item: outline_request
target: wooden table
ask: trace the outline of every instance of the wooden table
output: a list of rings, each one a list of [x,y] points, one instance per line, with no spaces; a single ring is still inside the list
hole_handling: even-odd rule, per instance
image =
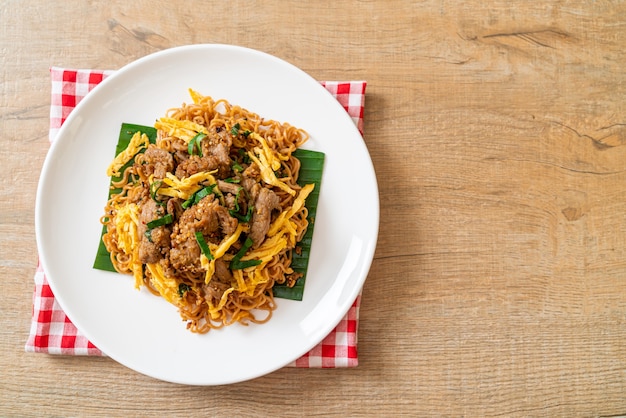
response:
[[[0,271],[2,276],[0,359],[0,416],[197,416],[426,415],[610,416],[626,412],[626,30],[626,6],[609,2],[445,1],[267,2],[136,1],[100,2],[23,0],[4,2],[0,7],[1,106],[2,198],[0,204]],[[37,263],[34,223],[35,190],[48,146],[50,66],[114,69],[157,50],[191,43],[229,43],[262,50],[293,63],[320,80],[367,79],[365,137],[379,180],[381,217],[378,247],[363,293],[359,334],[359,367],[352,369],[283,369],[255,380],[224,387],[186,387],[157,381],[134,372],[106,358],[50,356],[23,352],[30,322],[34,273]]]

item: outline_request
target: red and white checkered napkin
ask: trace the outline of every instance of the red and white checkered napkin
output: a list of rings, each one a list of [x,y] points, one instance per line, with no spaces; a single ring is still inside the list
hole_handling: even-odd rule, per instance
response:
[[[84,336],[67,317],[54,297],[40,263],[34,276],[35,286],[33,301],[33,313],[30,332],[25,348],[27,352],[38,352],[52,354],[75,355],[105,355]],[[309,352],[289,365],[293,367],[312,368],[354,367],[358,365],[357,348],[357,335],[360,300],[360,294],[346,315],[334,330],[318,345]],[[50,142],[54,141],[58,131],[70,113],[80,101],[93,88],[114,71],[84,70],[67,69],[51,67],[52,87],[50,118]],[[366,82],[362,81],[341,82],[327,81],[321,83],[339,102],[351,116],[361,133],[363,128],[363,113]]]

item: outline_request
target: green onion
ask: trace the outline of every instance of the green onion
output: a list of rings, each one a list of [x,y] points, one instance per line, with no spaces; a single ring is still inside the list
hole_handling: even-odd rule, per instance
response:
[[[180,283],[178,289],[178,294],[181,299],[187,291],[191,290],[191,286],[188,285],[184,283]]]
[[[202,252],[205,256],[207,259],[212,260],[214,259],[209,247],[204,238],[201,232],[197,231],[195,234],[196,240]]]
[[[215,183],[211,185],[206,187],[202,189],[195,193],[194,204],[196,204],[203,198],[207,196],[212,192],[215,187]]]
[[[231,269],[238,270],[244,269],[249,267],[256,266],[262,263],[262,260],[257,259],[253,259],[251,260],[247,260],[243,261],[239,260],[235,263],[231,263]]]
[[[236,172],[243,172],[244,168],[237,162],[234,162],[232,166],[232,170]]]
[[[244,148],[239,148],[237,152],[241,159],[244,164],[250,164],[251,160],[247,152]],[[242,169],[243,171],[243,166]]]
[[[183,208],[186,209],[193,205],[198,203],[201,199],[205,197],[211,193],[213,193],[217,196],[218,194],[214,190],[216,184],[212,184],[201,189],[189,197],[182,205]]]
[[[230,177],[232,178],[228,178],[224,179],[224,182],[229,183],[240,183],[241,179],[236,177]]]
[[[196,154],[196,148],[197,150],[197,156],[198,154],[201,158],[202,157],[202,153],[201,142],[207,135],[201,132],[200,132],[191,139],[188,144],[188,155],[192,155]]]
[[[147,238],[150,243],[154,243],[153,242],[151,234],[152,231],[150,230],[146,230],[144,234],[146,238]]]
[[[162,217],[152,221],[148,222],[147,225],[148,230],[150,230],[160,226],[163,226],[169,224],[173,222],[173,215],[171,214],[166,214],[166,215]]]
[[[247,131],[244,131],[242,135],[246,138],[253,132],[249,130],[245,130]]]
[[[194,204],[196,204],[205,197],[212,193],[218,196],[217,192],[214,190],[216,186],[216,184],[212,184],[195,193],[194,198]]]
[[[186,200],[186,201],[181,204],[183,205],[181,205],[183,209],[186,209],[194,204],[195,194],[191,196],[190,197],[190,198]]]
[[[163,182],[159,180],[154,182],[150,184],[149,189],[151,198],[159,205],[164,205],[164,202],[160,201],[157,197],[157,193],[160,187],[162,186]]]
[[[250,222],[251,219],[253,214],[254,206],[249,206],[248,209],[247,213],[244,215],[238,213],[238,206],[236,203],[236,210],[229,210],[229,214],[233,217],[234,217],[243,222],[246,223]]]
[[[240,188],[237,192],[235,198],[235,207],[234,211],[237,212],[239,212],[240,208],[239,203],[239,198],[242,188]],[[232,217],[232,212],[231,215]]]
[[[249,260],[241,261],[241,259],[245,254],[249,248],[254,244],[250,237],[246,237],[244,244],[240,250],[236,254],[231,261],[230,266],[230,270],[238,270],[243,269],[261,264],[263,260]]]
[[[233,136],[237,136],[241,127],[239,123],[237,123],[231,128],[230,132]]]
[[[234,217],[243,222],[247,223],[250,221],[253,214],[254,206],[249,206],[246,215],[243,215],[239,213],[240,208],[239,203],[239,197],[241,192],[246,190],[244,188],[240,188],[237,193],[235,197],[235,205],[234,209],[229,209],[229,214]]]

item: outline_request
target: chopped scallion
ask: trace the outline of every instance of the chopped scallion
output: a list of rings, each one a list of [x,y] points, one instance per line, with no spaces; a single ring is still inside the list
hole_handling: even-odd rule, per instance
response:
[[[237,123],[231,128],[230,132],[233,136],[237,136],[241,127],[239,123]]]
[[[195,194],[191,196],[190,196],[186,201],[181,204],[183,205],[181,205],[183,209],[186,209],[194,204]]]
[[[229,210],[229,214],[233,217],[234,217],[243,222],[246,223],[250,222],[250,221],[252,217],[254,208],[252,205],[248,207],[248,212],[244,215],[238,213],[238,204],[236,204],[236,210]]]
[[[196,154],[202,157],[202,153],[201,142],[207,135],[201,132],[200,132],[191,139],[188,144],[188,154],[191,155],[196,155]]]
[[[196,240],[202,252],[208,260],[213,260],[214,258],[207,243],[204,238],[201,232],[197,231],[195,233]]]
[[[154,220],[147,223],[147,227],[149,231],[150,230],[160,226],[163,226],[169,224],[173,222],[173,215],[171,214],[166,214],[166,215],[160,218]]]
[[[244,148],[239,148],[237,152],[239,153],[237,154],[241,157],[241,161],[245,164],[250,164],[251,160],[249,156]]]
[[[232,166],[232,170],[236,172],[243,172],[244,168],[239,164],[240,163],[234,162]]]
[[[190,286],[185,283],[180,283],[178,287],[178,294],[181,299],[185,294],[187,292],[190,290],[191,290],[191,286]]]
[[[242,261],[241,259],[253,244],[253,242],[250,237],[247,237],[242,247],[236,254],[231,261],[230,266],[230,270],[238,270],[243,269],[261,264],[262,260],[255,259],[251,260],[246,260]]]
[[[201,189],[192,195],[184,202],[180,205],[185,209],[196,204],[203,198],[212,193],[218,194],[214,191],[216,184],[212,184]]]
[[[157,197],[157,193],[160,187],[162,186],[163,182],[159,180],[150,184],[149,189],[151,198],[159,205],[164,205],[164,202],[160,201]]]

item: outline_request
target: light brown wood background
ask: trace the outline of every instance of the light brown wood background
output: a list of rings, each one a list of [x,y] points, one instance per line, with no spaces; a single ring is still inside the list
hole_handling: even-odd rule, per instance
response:
[[[2,156],[0,214],[1,325],[0,330],[0,416],[265,416],[365,415],[382,416],[611,416],[626,412],[626,7],[622,1],[367,1],[70,1],[17,0],[0,2],[0,136]],[[359,368],[338,370],[284,369],[255,380],[226,387],[183,387],[146,378],[106,358],[72,358],[23,353],[31,316],[33,277],[37,261],[33,214],[38,176],[48,148],[49,66],[113,69],[160,49],[192,43],[228,43],[259,49],[289,61],[321,80],[367,79],[365,138],[378,175],[381,203],[380,241],[363,293],[359,339]]]

